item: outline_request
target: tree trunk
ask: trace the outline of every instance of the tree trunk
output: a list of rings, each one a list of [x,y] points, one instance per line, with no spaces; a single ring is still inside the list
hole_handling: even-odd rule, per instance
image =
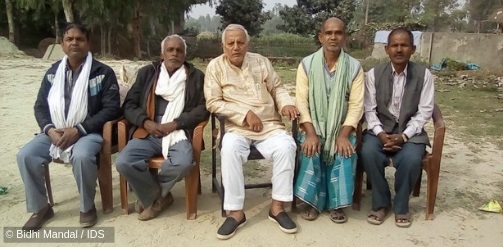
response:
[[[61,42],[60,31],[59,24],[58,20],[59,12],[54,12],[54,23],[55,39],[55,43],[59,43]]]
[[[73,1],[71,0],[62,0],[63,10],[64,8],[65,17],[67,22],[74,22],[73,7]]]
[[[6,12],[8,21],[9,35],[9,41],[13,43],[14,45],[15,41],[15,24],[13,16],[13,8],[11,0],[5,0],[6,4]]]
[[[366,25],[368,24],[368,20],[369,8],[370,0],[366,0],[366,4],[365,15],[365,20],[364,24]]]
[[[103,56],[106,54],[106,50],[107,44],[106,46],[107,30],[106,26],[103,22],[100,26],[100,42],[101,56]]]
[[[141,17],[139,7],[137,4],[134,16],[132,22],[132,29],[133,41],[134,53],[136,58],[141,59],[141,47],[140,24]]]
[[[112,25],[110,25],[110,27],[108,29],[107,36],[108,52],[111,56],[113,54],[112,49]]]

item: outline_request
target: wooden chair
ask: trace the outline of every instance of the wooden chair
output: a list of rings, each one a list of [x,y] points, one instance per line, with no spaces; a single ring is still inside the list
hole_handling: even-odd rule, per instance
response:
[[[224,199],[224,192],[225,190],[221,181],[219,181],[216,175],[217,159],[217,146],[220,150],[222,146],[222,141],[226,131],[225,128],[226,116],[219,114],[211,114],[212,136],[212,192],[218,192],[220,198],[221,204],[221,211],[222,217],[226,217],[226,213],[223,207]],[[250,153],[247,160],[259,160],[264,158],[256,148],[253,145],[250,149]],[[245,189],[264,188],[271,188],[273,183],[269,183],[245,184]],[[292,121],[292,136],[297,143],[298,129],[298,119]],[[298,164],[299,152],[300,148],[297,144],[297,148],[295,160],[295,167],[293,183],[295,185],[296,178],[298,169]],[[295,196],[291,206],[292,211],[296,211]],[[217,145],[217,136],[220,131],[220,138]],[[219,122],[219,129],[217,128],[216,123],[217,118]]]
[[[121,118],[106,122],[103,127],[103,143],[102,148],[98,155],[97,159],[99,168],[98,171],[98,180],[99,184],[103,210],[105,214],[111,213],[113,210],[112,176],[112,168],[111,155],[117,152],[118,149],[117,144],[117,140],[115,139],[117,130],[117,124]],[[48,165],[44,166],[45,170],[45,178],[47,194],[49,200],[50,206],[54,205],[54,203],[50,179],[50,174]],[[53,160],[53,162],[58,163],[64,163],[59,160]]]
[[[441,161],[444,141],[445,133],[445,123],[438,105],[435,104],[432,118],[434,125],[434,133],[431,153],[426,152],[426,153],[422,161],[422,168],[426,171],[427,177],[426,208],[426,220],[434,220],[434,210],[436,199]],[[361,159],[358,159],[355,180],[355,189],[353,197],[353,209],[360,210],[360,205],[364,172],[362,162],[361,164]],[[420,192],[422,172],[421,172],[413,192],[413,196],[418,197]],[[357,139],[358,140],[357,151],[360,157],[362,138],[361,127],[357,133],[359,135]],[[367,189],[371,189],[370,181],[367,181]]]
[[[187,217],[188,220],[194,220],[197,216],[197,208],[198,196],[201,192],[200,173],[200,161],[201,151],[204,150],[203,135],[203,131],[208,121],[204,121],[195,128],[192,139],[193,155],[195,166],[191,169],[189,173],[185,178],[186,205]],[[118,125],[118,132],[119,152],[123,150],[128,140],[128,122],[125,120],[121,120]],[[129,214],[128,203],[128,190],[127,181],[121,174],[120,179],[121,207],[124,214]],[[156,174],[161,167],[165,157],[159,156],[160,157],[155,157],[149,160],[149,169]]]

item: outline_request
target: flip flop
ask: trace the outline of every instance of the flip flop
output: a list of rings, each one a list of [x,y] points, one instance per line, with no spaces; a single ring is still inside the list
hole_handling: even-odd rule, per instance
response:
[[[411,226],[411,223],[410,214],[404,214],[402,215],[395,215],[395,223],[397,227],[403,228],[407,228]]]
[[[330,218],[334,223],[338,223],[339,224],[347,222],[348,219],[342,209],[333,209],[329,211],[330,217]]]
[[[304,219],[310,221],[316,220],[320,213],[314,208],[312,207],[310,208],[305,210],[300,213],[300,216]]]
[[[386,217],[387,213],[387,209],[386,208],[382,208],[377,211],[375,211],[371,210],[368,215],[367,220],[368,223],[375,225],[379,225],[383,223]]]

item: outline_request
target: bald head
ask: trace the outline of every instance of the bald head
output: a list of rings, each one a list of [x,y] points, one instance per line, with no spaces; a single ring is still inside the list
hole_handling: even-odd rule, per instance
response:
[[[322,22],[320,32],[324,32],[326,30],[327,26],[327,25],[334,24],[338,26],[341,26],[345,34],[346,30],[346,27],[344,22],[340,19],[336,17],[330,17]]]

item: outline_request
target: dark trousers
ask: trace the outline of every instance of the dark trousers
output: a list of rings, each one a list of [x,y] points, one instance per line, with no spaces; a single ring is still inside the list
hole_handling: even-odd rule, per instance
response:
[[[389,165],[389,160],[388,156],[392,157],[394,166],[396,168],[395,179],[395,184],[394,213],[403,215],[409,213],[409,197],[418,178],[421,171],[422,158],[425,152],[425,144],[412,143],[408,142],[402,145],[402,149],[396,153],[390,153],[383,150],[383,145],[379,139],[374,135],[367,133],[363,135],[363,144],[361,153],[361,157],[365,172],[372,185],[372,210],[376,211],[381,208],[386,208],[391,206],[391,196],[387,180],[385,178],[385,167]]]

